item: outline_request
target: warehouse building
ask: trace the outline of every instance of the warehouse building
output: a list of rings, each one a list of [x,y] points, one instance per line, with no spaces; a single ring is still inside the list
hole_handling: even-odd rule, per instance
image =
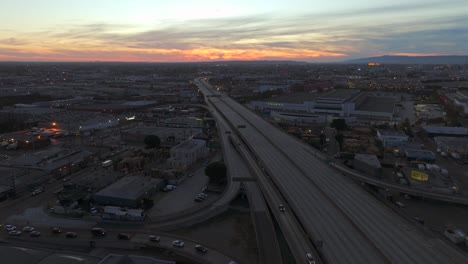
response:
[[[468,128],[460,127],[456,127],[436,126],[424,126],[423,129],[427,134],[427,135],[432,137],[437,136],[451,136],[458,137],[467,136],[468,134]]]
[[[408,136],[404,133],[402,131],[384,130],[379,130],[381,129],[377,130],[377,138],[382,142],[384,147],[393,147],[405,145],[408,141]]]
[[[112,205],[116,206],[138,208],[141,204],[142,200],[150,197],[158,190],[164,186],[164,181],[161,179],[137,176],[128,176],[122,178],[116,182],[94,194],[94,199],[98,204],[105,205]]]
[[[357,154],[354,156],[353,165],[354,169],[367,175],[373,176],[376,177],[381,177],[382,169],[382,167],[376,155],[364,154]]]
[[[418,161],[435,162],[436,158],[436,156],[434,152],[426,150],[414,149],[406,149],[404,152],[406,157],[408,161]]]
[[[208,149],[204,140],[190,139],[170,149],[170,157],[167,161],[167,164],[171,167],[177,169],[186,169],[197,161],[205,157],[208,153]]]
[[[269,102],[257,101],[251,101],[251,107],[256,110],[269,112],[270,111],[301,113],[308,113],[312,114],[338,117],[345,118],[355,118],[361,123],[380,123],[399,122],[400,118],[396,117],[395,112],[395,106],[397,98],[393,96],[379,96],[371,93],[350,89],[339,89],[323,95],[309,101],[305,101],[302,103],[287,103],[280,100],[276,102],[268,101]]]

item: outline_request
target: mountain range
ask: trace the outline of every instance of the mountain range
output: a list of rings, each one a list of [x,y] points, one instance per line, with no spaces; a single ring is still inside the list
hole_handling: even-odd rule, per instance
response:
[[[375,57],[371,57],[348,60],[344,61],[344,63],[354,63],[358,64],[362,63],[375,62],[382,64],[468,64],[468,55],[461,56],[459,55],[437,56],[398,56],[384,55],[386,56]]]

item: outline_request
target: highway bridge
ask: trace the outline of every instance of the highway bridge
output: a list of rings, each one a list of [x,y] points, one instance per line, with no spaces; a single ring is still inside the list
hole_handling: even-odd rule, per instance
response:
[[[201,79],[194,81],[206,97],[207,101],[233,126],[237,128],[236,132],[245,146],[252,154],[268,179],[272,181],[284,197],[287,209],[293,212],[309,237],[314,242],[322,261],[329,263],[468,263],[467,255],[438,237],[421,229],[398,215],[364,190],[353,181],[312,153],[305,144],[284,133],[228,97],[214,93],[209,85]]]

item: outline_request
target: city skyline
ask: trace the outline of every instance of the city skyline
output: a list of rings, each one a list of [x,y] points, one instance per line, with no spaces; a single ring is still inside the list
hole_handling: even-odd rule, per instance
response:
[[[23,0],[5,3],[0,11],[0,61],[119,61],[174,62],[223,60],[296,60],[314,62],[336,62],[363,57],[386,55],[465,55],[468,38],[468,18],[465,14],[468,9],[468,2],[456,0],[440,2],[423,0],[411,1],[393,1],[391,5],[365,0],[358,0],[341,3],[296,0],[292,1],[238,1],[231,3],[220,3],[216,1],[178,1],[173,3],[162,1],[125,1],[81,1],[73,3],[53,0],[37,2]]]

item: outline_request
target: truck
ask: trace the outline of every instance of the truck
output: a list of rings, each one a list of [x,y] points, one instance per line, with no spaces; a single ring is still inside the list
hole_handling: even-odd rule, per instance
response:
[[[112,160],[107,160],[103,162],[102,161],[101,166],[105,168],[108,167],[112,166],[112,162],[113,164]]]

